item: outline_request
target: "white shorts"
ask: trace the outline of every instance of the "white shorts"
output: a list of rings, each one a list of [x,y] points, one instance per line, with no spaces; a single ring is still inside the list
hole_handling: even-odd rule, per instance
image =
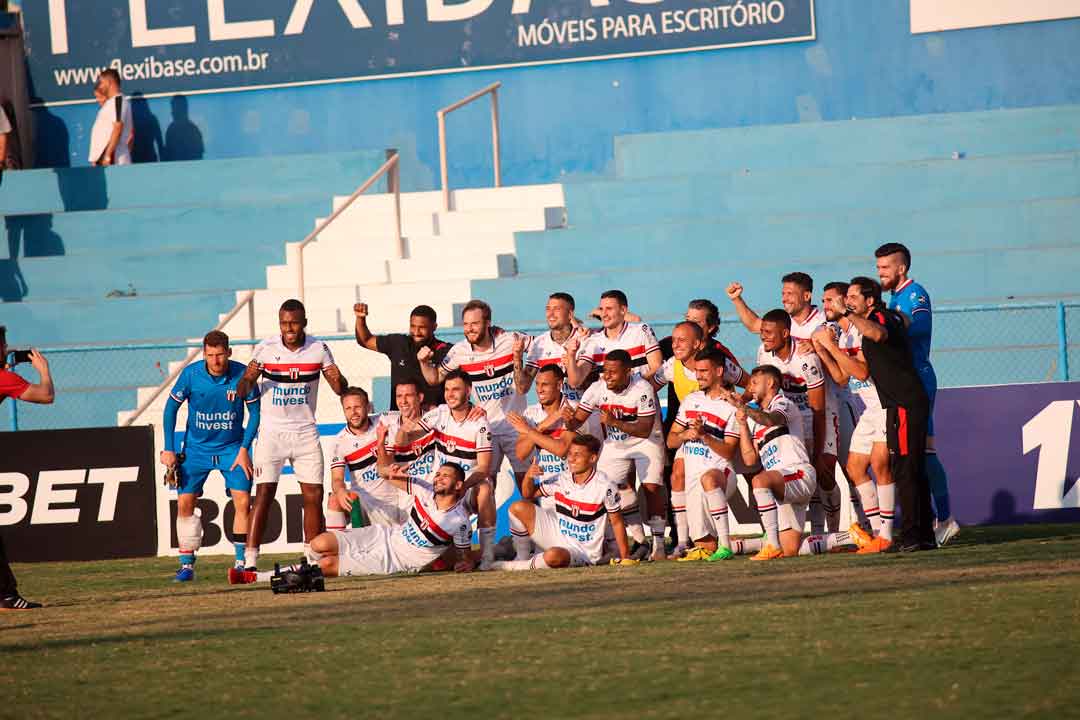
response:
[[[643,442],[630,449],[618,449],[605,444],[601,452],[597,466],[600,471],[621,487],[627,485],[627,479],[632,464],[635,469],[637,480],[643,484],[663,485],[663,471],[666,459],[664,449],[657,443]]]
[[[538,507],[535,512],[534,529],[530,537],[537,547],[543,551],[553,548],[561,548],[567,550],[571,555],[570,566],[575,567],[595,564],[581,544],[576,540],[563,535],[560,531],[555,511]]]
[[[318,432],[314,427],[309,430],[301,431],[290,431],[261,429],[255,442],[253,460],[256,484],[277,483],[286,461],[290,462],[299,483],[324,485],[324,459]]]
[[[387,575],[397,571],[392,566],[389,542],[393,529],[385,526],[371,525],[361,528],[331,531],[338,542],[338,571],[340,576],[371,575]]]
[[[692,480],[688,477],[686,483],[686,515],[690,539],[699,540],[708,536],[717,537],[717,532],[711,516],[705,492],[702,488],[699,475]],[[729,468],[724,469],[726,479],[725,496],[730,500],[737,490],[738,483],[737,475]]]
[[[870,455],[874,443],[883,443],[887,442],[886,431],[886,413],[884,409],[874,409],[864,411],[859,418],[851,439],[849,452],[864,455]]]
[[[516,430],[506,420],[498,423],[493,423],[489,428],[491,436],[491,460],[490,475],[497,478],[501,470],[503,456],[508,459],[514,473],[523,473],[528,469],[530,462],[518,459],[515,452],[515,447],[519,436]]]
[[[807,506],[810,499],[817,491],[816,473],[813,466],[806,464],[780,470],[785,482],[785,488],[784,499],[778,500],[779,530],[797,530],[801,532],[805,528]]]

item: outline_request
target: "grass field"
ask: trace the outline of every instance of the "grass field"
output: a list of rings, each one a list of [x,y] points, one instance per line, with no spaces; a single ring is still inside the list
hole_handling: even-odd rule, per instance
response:
[[[1080,717],[1080,525],[966,528],[956,545],[932,553],[861,557],[837,555],[754,564],[743,559],[717,564],[664,564],[627,568],[331,580],[324,594],[273,596],[265,585],[230,588],[225,582],[226,558],[201,558],[197,583],[173,586],[173,559],[15,566],[25,595],[48,604],[42,611],[0,614],[0,718],[222,717],[521,718],[618,717],[741,718]]]

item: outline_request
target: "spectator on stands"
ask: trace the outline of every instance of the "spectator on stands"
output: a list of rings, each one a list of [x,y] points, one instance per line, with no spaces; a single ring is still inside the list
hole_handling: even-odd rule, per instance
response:
[[[372,334],[367,326],[368,307],[366,303],[356,303],[354,307],[355,321],[355,335],[358,344],[368,349],[388,356],[391,366],[390,410],[397,410],[396,397],[396,386],[404,381],[421,383],[422,407],[426,408],[444,403],[442,385],[432,386],[424,381],[417,355],[421,347],[429,347],[433,353],[431,360],[437,367],[452,346],[434,336],[437,325],[437,316],[434,309],[426,305],[419,305],[410,312],[409,333],[395,333],[377,336]]]
[[[132,164],[131,147],[134,141],[133,124],[130,103],[122,93],[120,76],[115,69],[109,68],[101,72],[94,89],[94,95],[100,106],[91,134],[91,144],[88,158],[91,164],[99,166],[122,165]]]
[[[0,325],[0,404],[9,396],[14,401],[22,401],[48,405],[54,401],[55,393],[48,363],[44,356],[33,350],[29,352],[29,361],[40,376],[40,383],[33,384],[7,369],[8,352],[6,342],[6,328]],[[39,603],[30,602],[19,596],[16,580],[8,562],[2,536],[0,536],[0,611],[11,610],[25,610],[42,607]],[[4,133],[0,133],[0,138],[4,137]]]

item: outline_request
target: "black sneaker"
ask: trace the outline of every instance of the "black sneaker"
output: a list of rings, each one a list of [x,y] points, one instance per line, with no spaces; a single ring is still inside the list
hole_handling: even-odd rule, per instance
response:
[[[16,594],[0,599],[0,611],[15,610],[25,610],[41,608],[42,606],[40,603],[32,602],[26,600],[18,594]]]

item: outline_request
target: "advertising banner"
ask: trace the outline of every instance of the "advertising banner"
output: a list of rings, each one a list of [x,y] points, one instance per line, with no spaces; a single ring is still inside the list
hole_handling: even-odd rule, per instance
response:
[[[0,529],[12,561],[66,561],[153,556],[157,550],[152,427],[0,432]]]
[[[265,0],[259,3],[217,0],[40,0],[24,4],[32,94],[38,104],[92,102],[91,87],[101,69],[114,66],[122,76],[127,92],[155,96],[362,80],[812,40],[815,36],[813,0],[431,0],[406,3],[401,0]]]

